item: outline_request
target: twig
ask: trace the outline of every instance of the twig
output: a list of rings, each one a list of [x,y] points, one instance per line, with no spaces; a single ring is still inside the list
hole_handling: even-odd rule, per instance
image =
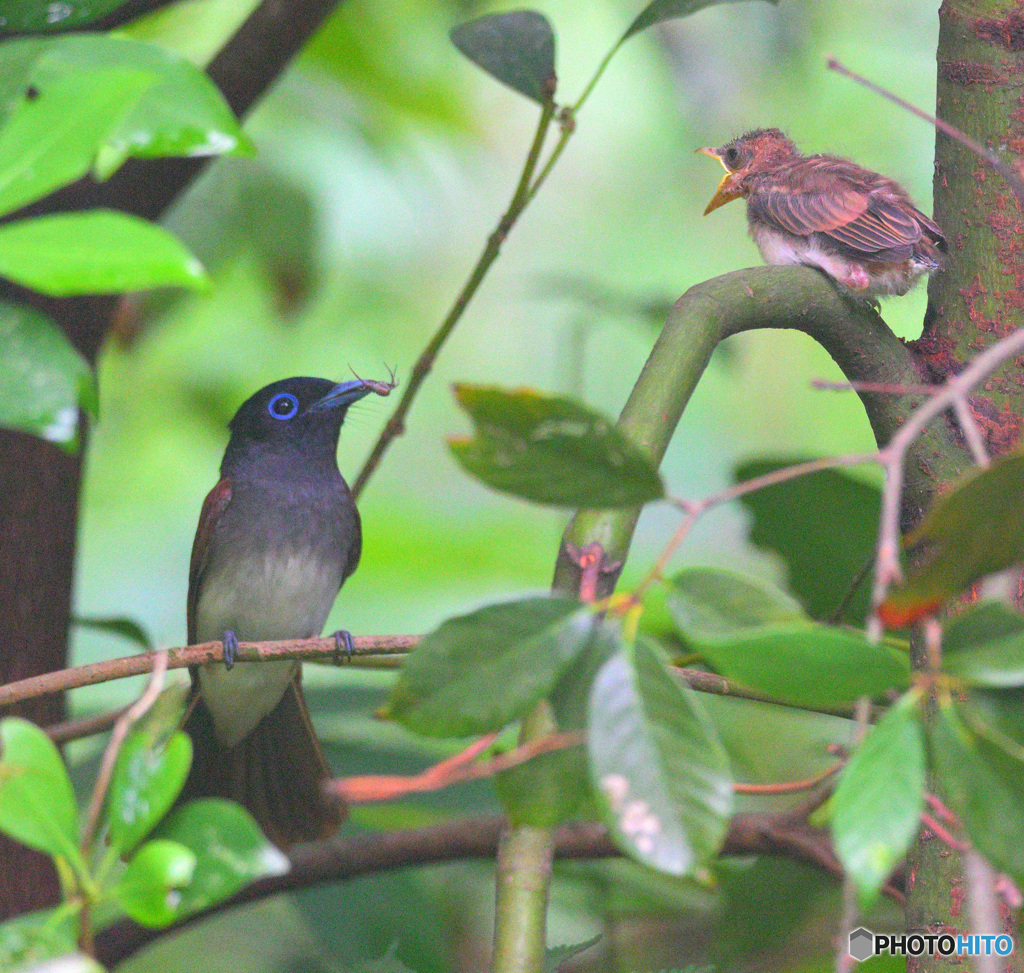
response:
[[[80,719],[66,721],[46,727],[45,731],[52,741],[59,746],[65,743],[101,733],[111,728],[122,715],[127,711],[128,707],[124,707],[118,710]]]
[[[87,853],[96,831],[119,750],[131,727],[152,707],[163,688],[168,667],[168,655],[166,651],[157,652],[150,679],[146,689],[137,701],[117,720],[103,756],[92,794],[81,841],[83,852]]]
[[[977,465],[982,468],[989,468],[990,460],[984,440],[967,398],[963,396],[956,396],[953,402],[958,424],[971,452],[972,457]]]
[[[813,789],[840,771],[845,764],[845,760],[840,760],[819,773],[807,779],[765,784],[734,784],[733,789],[735,793],[751,795],[764,795],[769,796],[789,794]]]
[[[334,638],[322,638],[260,642],[240,642],[236,659],[241,662],[253,662],[286,659],[350,664],[355,667],[377,667],[385,657],[404,654],[420,642],[420,636],[408,635],[355,637],[351,660],[345,653],[339,654]],[[50,693],[59,692],[153,671],[157,653],[148,652],[136,655],[53,672],[0,686],[0,708]],[[166,650],[168,670],[223,661],[223,643],[210,642],[191,646]]]
[[[851,581],[841,600],[837,606],[827,618],[827,624],[836,625],[841,623],[844,615],[874,565],[874,559],[873,555],[866,559]]]
[[[999,909],[996,892],[996,874],[985,858],[973,849],[968,849],[962,857],[966,882],[967,899],[971,923],[971,932],[984,936],[997,936],[1003,932],[999,919]],[[1000,973],[1003,965],[997,953],[981,951],[975,962],[975,973]]]
[[[941,386],[930,384],[901,384],[867,381],[833,381],[821,379],[812,379],[810,384],[815,390],[838,391],[842,392],[850,391],[897,395],[931,395],[940,390]]]

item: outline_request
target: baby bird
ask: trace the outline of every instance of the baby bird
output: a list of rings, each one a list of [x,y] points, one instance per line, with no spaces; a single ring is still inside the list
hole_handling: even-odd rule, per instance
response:
[[[817,267],[857,296],[872,300],[881,295],[902,295],[908,292],[922,275],[940,269],[948,245],[939,227],[914,206],[908,194],[895,181],[832,155],[803,156],[779,129],[756,129],[718,148],[706,147],[697,151],[720,161],[727,171],[705,211],[705,215],[735,198],[746,198],[749,230],[766,264],[802,264]]]

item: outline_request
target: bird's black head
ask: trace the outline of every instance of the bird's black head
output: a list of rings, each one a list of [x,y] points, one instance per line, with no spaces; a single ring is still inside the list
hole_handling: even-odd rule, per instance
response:
[[[312,467],[327,461],[336,468],[335,458],[340,430],[349,406],[371,392],[372,388],[358,380],[341,383],[310,377],[296,377],[281,380],[264,387],[243,403],[229,424],[231,436],[221,467],[222,475],[229,476],[249,467],[256,467],[266,464],[299,464]]]

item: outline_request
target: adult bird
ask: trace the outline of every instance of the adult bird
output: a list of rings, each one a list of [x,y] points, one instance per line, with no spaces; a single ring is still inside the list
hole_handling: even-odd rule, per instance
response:
[[[187,615],[189,644],[223,640],[225,663],[197,667],[192,671],[194,707],[185,725],[194,743],[194,759],[184,796],[219,796],[238,801],[252,813],[268,837],[280,846],[323,838],[334,832],[346,816],[344,805],[324,795],[322,785],[331,773],[315,735],[300,686],[300,663],[291,661],[233,664],[239,642],[312,637],[320,633],[342,583],[357,567],[361,551],[361,521],[348,486],[338,470],[336,455],[340,431],[349,406],[372,391],[387,395],[390,385],[359,380],[340,383],[318,378],[298,377],[275,382],[252,395],[230,421],[230,438],[220,468],[221,478],[203,503],[190,563]]]
[[[707,147],[696,150],[720,161],[726,172],[705,211],[705,215],[734,199],[746,198],[749,230],[766,264],[803,264],[818,267],[844,287],[869,300],[884,294],[904,295],[922,275],[940,269],[947,246],[940,228],[914,206],[908,194],[893,180],[838,157],[826,155],[803,156],[778,128],[754,130],[718,148]]]

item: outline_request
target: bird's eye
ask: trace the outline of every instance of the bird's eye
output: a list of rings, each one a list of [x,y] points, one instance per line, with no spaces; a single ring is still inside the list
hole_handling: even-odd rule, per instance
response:
[[[298,410],[299,403],[297,397],[289,393],[278,393],[268,402],[268,411],[270,415],[276,419],[282,420],[286,420],[295,416]]]
[[[736,166],[740,158],[740,151],[734,146],[730,146],[724,151],[723,159],[726,164],[731,167]]]

